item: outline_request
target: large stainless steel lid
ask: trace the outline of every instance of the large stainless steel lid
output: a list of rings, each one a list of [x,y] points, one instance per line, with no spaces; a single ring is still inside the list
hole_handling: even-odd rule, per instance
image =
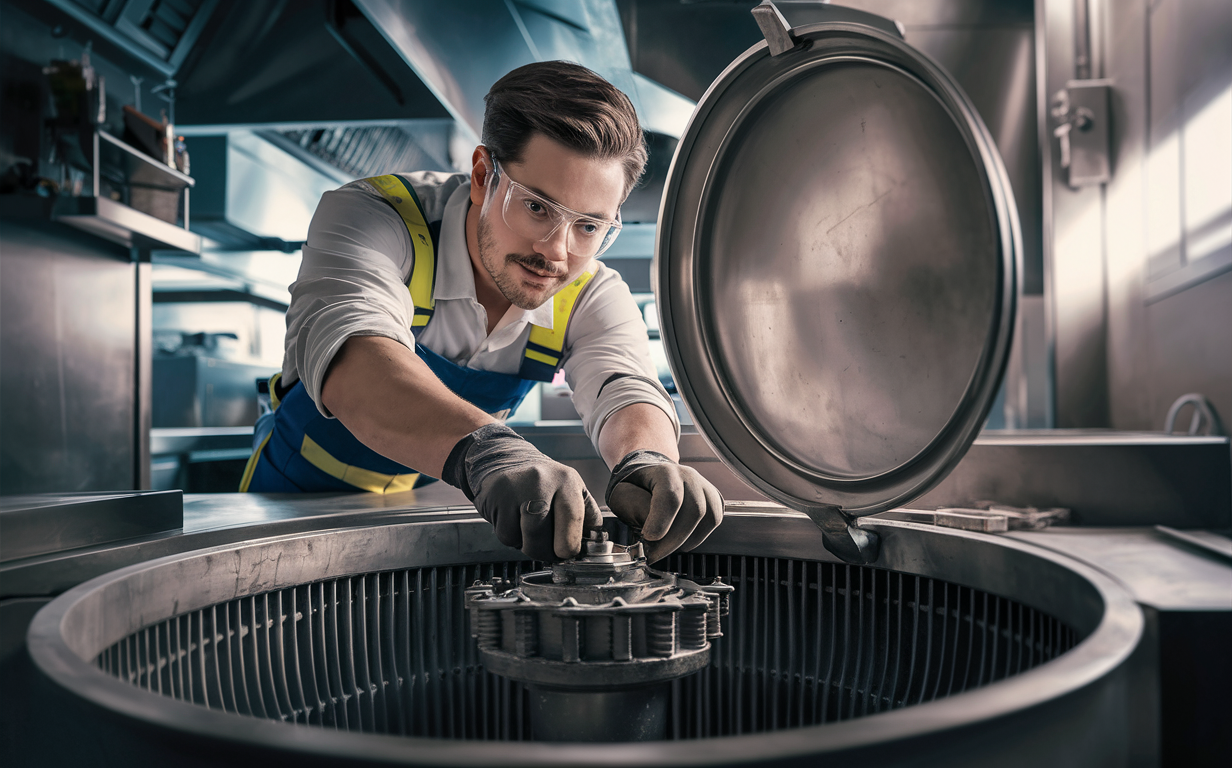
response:
[[[698,427],[728,465],[772,499],[822,518],[836,507],[846,520],[903,505],[941,480],[973,442],[997,393],[1012,338],[1020,246],[1016,213],[1004,168],[987,130],[961,89],[939,66],[895,36],[861,24],[828,23],[775,31],[731,64],[702,98],[677,149],[661,208],[655,269],[662,336],[677,386]]]

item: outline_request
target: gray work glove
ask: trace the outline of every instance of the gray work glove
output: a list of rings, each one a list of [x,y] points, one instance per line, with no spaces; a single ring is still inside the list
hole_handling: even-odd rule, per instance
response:
[[[463,491],[483,518],[494,526],[498,539],[504,544],[519,549],[533,559],[550,562],[575,556],[580,552],[583,530],[601,527],[602,521],[600,509],[576,471],[547,457],[507,426],[494,423],[475,430],[457,443],[446,460],[441,479]]]
[[[722,521],[724,501],[718,490],[695,470],[684,466],[657,452],[641,450],[626,455],[613,470],[605,495],[606,503],[615,515],[640,535],[644,542],[648,563],[660,560],[678,549],[689,550],[701,544]]]

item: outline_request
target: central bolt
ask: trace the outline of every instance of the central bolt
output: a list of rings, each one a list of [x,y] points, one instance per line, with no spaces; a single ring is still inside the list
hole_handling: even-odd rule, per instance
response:
[[[609,555],[613,553],[613,544],[609,539],[607,532],[600,529],[596,529],[587,532],[586,539],[584,543],[585,555],[595,556],[596,555]]]

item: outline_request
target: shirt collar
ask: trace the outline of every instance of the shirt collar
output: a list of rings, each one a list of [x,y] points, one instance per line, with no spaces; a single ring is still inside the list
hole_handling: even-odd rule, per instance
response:
[[[433,294],[436,299],[469,299],[477,302],[474,275],[466,238],[466,219],[470,206],[470,181],[460,185],[450,196],[444,212],[438,246],[436,283]],[[550,299],[534,310],[524,310],[512,306],[498,324],[497,329],[519,322],[527,322],[549,329],[553,328],[554,312],[554,300]]]

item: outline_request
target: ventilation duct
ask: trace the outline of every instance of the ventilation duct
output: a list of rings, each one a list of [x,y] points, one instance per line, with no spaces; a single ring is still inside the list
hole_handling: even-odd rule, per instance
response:
[[[225,249],[238,250],[297,250],[306,238],[309,224],[321,195],[348,179],[339,175],[331,175],[252,132],[235,131],[223,136],[197,136],[192,139],[193,166],[197,183],[193,200],[192,229]]]
[[[217,5],[217,0],[47,0],[53,5],[142,63],[167,76],[175,74],[193,46]]]
[[[357,126],[343,125],[280,131],[275,134],[294,147],[323,162],[350,178],[364,178],[392,172],[412,170],[453,170],[449,161],[449,145],[453,132],[453,121],[416,121],[412,128],[396,125]],[[264,132],[267,137],[273,132]]]

